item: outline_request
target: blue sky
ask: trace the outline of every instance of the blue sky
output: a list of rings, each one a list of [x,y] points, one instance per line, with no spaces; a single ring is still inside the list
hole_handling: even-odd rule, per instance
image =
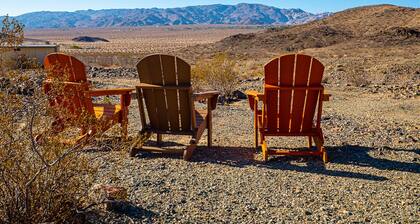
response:
[[[287,0],[256,0],[252,1],[242,0],[237,1],[215,0],[157,0],[149,1],[151,0],[70,0],[0,0],[0,15],[8,14],[14,16],[29,12],[46,10],[47,11],[72,11],[86,9],[98,9],[121,8],[150,8],[154,7],[163,8],[179,7],[195,5],[218,4],[236,4],[244,2],[249,3],[257,3],[274,6],[281,8],[300,8],[306,11],[317,13],[320,12],[333,12],[340,11],[344,9],[359,6],[377,4],[391,4],[420,8],[420,0],[392,0],[388,1],[372,0]]]

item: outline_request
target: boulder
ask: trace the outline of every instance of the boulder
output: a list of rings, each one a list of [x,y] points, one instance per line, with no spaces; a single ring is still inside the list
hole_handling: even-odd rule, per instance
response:
[[[232,94],[234,98],[238,99],[239,100],[247,99],[247,95],[241,91],[237,90],[235,90]]]

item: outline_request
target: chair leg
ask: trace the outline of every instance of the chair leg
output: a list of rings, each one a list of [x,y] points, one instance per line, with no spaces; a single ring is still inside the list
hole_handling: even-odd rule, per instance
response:
[[[121,130],[121,136],[123,140],[127,140],[128,136],[128,108],[126,108],[124,107],[120,114],[120,116],[121,116],[119,120],[120,120]],[[112,125],[113,124],[110,124],[110,128]],[[107,127],[106,129],[108,129]]]
[[[207,117],[207,133],[208,131],[207,139],[208,147],[212,147],[212,116],[211,111],[210,111]]]
[[[123,140],[127,140],[128,136],[128,123],[126,119],[123,119],[122,123],[121,124],[121,136]]]
[[[324,147],[323,146],[322,152],[323,150],[322,158],[324,163],[328,163],[328,156],[326,151]]]
[[[258,133],[259,135],[258,131],[259,127],[258,126],[258,101],[254,99],[253,112],[254,110],[254,136],[255,148],[257,149],[259,145],[258,142]]]
[[[262,157],[264,158],[262,158],[264,162],[268,161],[268,148],[266,140],[264,135],[261,132],[260,141],[261,139],[261,143]]]
[[[254,125],[255,126],[254,131],[254,136],[255,148],[258,148],[259,146],[259,135],[258,137],[259,133],[258,128],[258,124],[256,121]]]
[[[312,143],[312,136],[308,136],[308,148],[311,149],[313,144]]]
[[[327,163],[328,161],[328,157],[325,147],[323,145],[323,140],[322,136],[314,136],[313,138],[318,151],[321,153],[321,157],[324,163]]]
[[[190,145],[185,149],[183,154],[183,158],[185,161],[189,161],[191,158],[195,149],[197,148],[197,144],[194,138],[190,141]]]
[[[266,140],[263,140],[262,147],[262,153],[263,161],[266,162],[268,161],[268,150]]]
[[[159,146],[162,145],[162,134],[157,134],[157,143]]]

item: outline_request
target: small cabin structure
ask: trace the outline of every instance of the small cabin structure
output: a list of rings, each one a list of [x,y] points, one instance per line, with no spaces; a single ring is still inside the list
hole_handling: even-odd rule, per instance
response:
[[[7,57],[10,57],[12,60],[21,56],[25,56],[26,58],[35,60],[39,65],[43,65],[44,58],[49,54],[51,53],[58,52],[59,50],[59,46],[55,44],[52,44],[48,41],[39,40],[33,39],[25,39],[23,43],[7,52]]]

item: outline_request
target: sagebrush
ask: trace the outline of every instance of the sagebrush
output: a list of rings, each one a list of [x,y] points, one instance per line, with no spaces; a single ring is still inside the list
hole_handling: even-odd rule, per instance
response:
[[[23,26],[16,21],[6,16],[3,21],[0,42],[1,49],[0,64],[0,121],[0,170],[0,223],[26,223],[65,222],[70,220],[87,202],[88,190],[92,183],[92,175],[96,171],[90,164],[88,159],[81,153],[82,145],[88,143],[70,144],[64,141],[74,137],[74,130],[69,130],[58,134],[51,130],[51,123],[54,119],[50,112],[48,105],[49,101],[46,95],[42,93],[42,82],[45,76],[44,71],[37,69],[26,70],[13,68],[6,63],[6,56],[8,52],[18,46],[23,40]],[[41,140],[37,138],[40,134],[44,135]]]
[[[210,60],[204,61],[200,61],[194,66],[192,70],[192,74],[193,82],[195,89],[200,90],[205,88],[209,88],[220,91],[225,97],[231,97],[233,93],[239,85],[239,76],[238,72],[234,69],[235,65],[235,61],[231,59],[225,54],[218,54]]]

